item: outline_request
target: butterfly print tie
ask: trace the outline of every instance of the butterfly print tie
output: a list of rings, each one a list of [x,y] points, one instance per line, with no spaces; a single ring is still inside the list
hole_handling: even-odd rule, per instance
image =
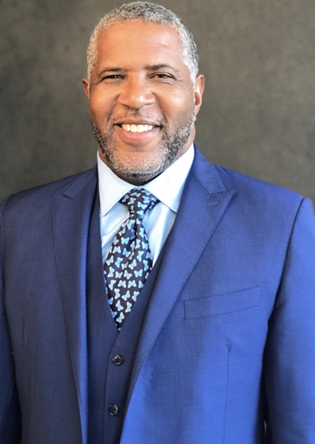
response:
[[[142,189],[132,189],[119,201],[128,207],[129,213],[129,217],[121,226],[112,243],[107,257],[105,262],[104,269],[109,305],[114,319],[119,331],[123,325],[148,277],[152,267],[152,257],[149,245],[147,234],[143,225],[143,220],[145,213],[153,208],[159,200],[147,190]]]

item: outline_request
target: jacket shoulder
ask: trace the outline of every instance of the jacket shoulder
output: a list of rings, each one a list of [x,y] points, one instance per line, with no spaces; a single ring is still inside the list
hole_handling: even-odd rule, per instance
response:
[[[17,193],[7,197],[2,203],[0,207],[0,218],[3,214],[20,217],[21,215],[31,213],[29,212],[42,210],[48,205],[50,206],[52,201],[52,197],[57,194],[69,194],[74,195],[78,192],[91,180],[95,179],[97,176],[97,171],[95,167],[86,171],[75,174],[53,182],[31,188]]]
[[[271,207],[275,206],[278,210],[283,208],[283,210],[299,206],[304,197],[298,193],[289,189],[263,181],[235,171],[215,165],[215,167],[222,181],[227,189],[233,189],[240,200],[245,200],[249,205],[265,207]]]

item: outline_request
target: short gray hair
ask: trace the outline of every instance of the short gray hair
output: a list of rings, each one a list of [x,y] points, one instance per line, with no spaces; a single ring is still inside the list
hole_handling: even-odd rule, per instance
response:
[[[96,62],[97,50],[97,41],[99,33],[103,30],[108,28],[115,23],[136,20],[142,20],[159,24],[164,24],[169,26],[177,31],[180,37],[182,45],[182,55],[184,64],[189,68],[192,82],[194,83],[198,72],[198,58],[197,47],[193,35],[178,16],[171,11],[160,5],[148,2],[138,1],[125,4],[107,13],[99,22],[93,31],[90,38],[87,50],[87,71],[88,81],[90,84],[90,76]]]

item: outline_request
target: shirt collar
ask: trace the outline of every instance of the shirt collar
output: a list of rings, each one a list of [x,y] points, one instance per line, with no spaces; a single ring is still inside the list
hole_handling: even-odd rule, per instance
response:
[[[173,211],[177,212],[179,205],[183,188],[194,158],[194,149],[192,144],[186,152],[162,173],[154,179],[138,188],[144,188],[148,190]],[[97,160],[99,183],[100,206],[102,216],[105,216],[116,203],[130,190],[137,187],[119,178],[113,172],[100,158],[99,153],[97,153]]]

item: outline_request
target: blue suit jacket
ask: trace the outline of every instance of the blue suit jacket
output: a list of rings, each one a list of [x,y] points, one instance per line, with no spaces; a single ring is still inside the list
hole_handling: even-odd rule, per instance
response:
[[[133,370],[121,444],[182,444],[313,444],[315,439],[315,226],[311,202],[294,193],[209,164],[197,151],[187,182],[146,316]],[[17,194],[6,200],[1,207],[0,368],[0,444],[19,444],[22,436],[22,444],[87,444],[87,358],[85,280],[87,236],[93,199],[97,185],[96,168],[55,183]],[[267,424],[266,438],[264,420]]]

